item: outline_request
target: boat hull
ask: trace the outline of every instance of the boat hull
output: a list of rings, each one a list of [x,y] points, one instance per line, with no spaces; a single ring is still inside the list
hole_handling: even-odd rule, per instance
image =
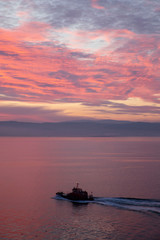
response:
[[[89,196],[87,195],[88,196],[83,195],[85,196],[78,194],[70,193],[66,194],[62,192],[57,192],[56,195],[64,198],[69,200],[78,201],[93,201],[94,200],[93,196]]]

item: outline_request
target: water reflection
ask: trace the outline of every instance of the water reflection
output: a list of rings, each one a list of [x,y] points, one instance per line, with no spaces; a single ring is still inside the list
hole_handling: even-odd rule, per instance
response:
[[[104,206],[93,204],[81,205],[77,205],[64,201],[55,201],[51,198],[58,191],[63,190],[69,192],[75,182],[80,182],[82,187],[93,193],[99,197],[123,197],[160,199],[159,185],[160,181],[159,168],[160,170],[160,150],[159,148],[160,138],[127,138],[73,138],[4,138],[0,138],[0,168],[1,196],[0,200],[1,214],[0,239],[21,239],[25,240],[32,239],[103,239],[157,239],[160,234],[159,226],[160,222],[159,216],[151,214],[145,215],[135,212],[124,211],[108,206]]]

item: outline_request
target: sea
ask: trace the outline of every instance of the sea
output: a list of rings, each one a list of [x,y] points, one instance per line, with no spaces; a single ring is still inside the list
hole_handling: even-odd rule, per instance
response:
[[[0,240],[100,240],[104,239],[119,240],[160,240],[160,137],[108,137],[80,138],[44,137],[40,138],[32,137],[0,137]],[[81,188],[91,193],[92,192],[95,197],[94,201],[78,202],[74,202],[56,197],[56,192],[61,191],[66,192],[70,192],[77,182]]]

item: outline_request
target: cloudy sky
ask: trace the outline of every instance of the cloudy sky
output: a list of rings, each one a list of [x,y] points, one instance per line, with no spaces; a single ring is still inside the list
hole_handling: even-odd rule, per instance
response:
[[[160,121],[160,0],[154,0],[32,0],[0,0],[0,121],[10,120],[44,122],[51,122],[84,119],[107,119],[141,121]]]

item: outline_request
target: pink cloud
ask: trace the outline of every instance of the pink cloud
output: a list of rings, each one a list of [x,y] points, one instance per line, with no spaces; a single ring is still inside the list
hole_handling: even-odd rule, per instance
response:
[[[1,90],[4,94],[11,96],[16,96],[18,100],[35,101],[53,101],[58,99],[61,101],[76,101],[96,104],[101,103],[107,100],[120,99],[126,99],[129,97],[139,97],[143,99],[156,102],[160,100],[154,95],[159,93],[159,83],[157,80],[160,74],[159,69],[159,53],[155,50],[155,46],[160,47],[156,36],[139,35],[127,30],[101,31],[84,33],[88,37],[95,39],[100,34],[104,36],[107,40],[110,39],[110,46],[112,50],[107,47],[91,55],[90,58],[83,58],[75,57],[73,50],[62,46],[57,46],[53,43],[45,44],[48,39],[50,26],[39,23],[33,24],[26,24],[12,31],[8,30],[0,30],[1,37],[0,46],[0,54],[1,70],[0,74]],[[74,49],[78,56],[79,49]],[[82,32],[76,33],[83,36]],[[39,31],[42,27],[43,31]]]
[[[101,0],[91,0],[92,7],[95,8],[100,9],[104,9],[104,7],[99,5],[98,2]]]

